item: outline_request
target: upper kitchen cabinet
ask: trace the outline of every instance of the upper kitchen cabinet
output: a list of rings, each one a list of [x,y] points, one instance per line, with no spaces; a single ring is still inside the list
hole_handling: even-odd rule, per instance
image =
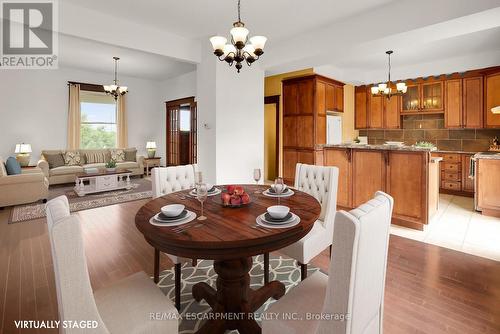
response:
[[[447,80],[445,83],[446,96],[445,111],[445,128],[483,128],[483,76],[476,76],[474,77],[467,77]]]
[[[487,74],[484,81],[485,83],[485,106],[484,110],[485,128],[500,128],[500,114],[495,114],[491,111],[492,108],[500,106],[500,72],[491,74]]]
[[[373,129],[381,129],[386,128],[388,129],[400,127],[400,116],[401,96],[393,96],[389,99],[379,96],[371,96],[370,87],[360,86],[355,89],[355,129],[364,129],[368,128]]]
[[[424,82],[416,84],[407,84],[408,90],[403,96],[401,102],[401,112],[404,113],[427,112],[439,112],[444,110],[444,85],[443,81],[434,81],[430,82]]]
[[[318,106],[325,105],[318,110],[323,110],[323,107],[325,112],[344,112],[343,103],[343,84],[339,82],[337,83],[328,82],[320,79],[317,84],[317,90]],[[324,95],[322,94],[321,90],[324,90]]]
[[[367,90],[365,86],[359,86],[355,88],[355,129],[365,129],[368,127],[367,110]]]

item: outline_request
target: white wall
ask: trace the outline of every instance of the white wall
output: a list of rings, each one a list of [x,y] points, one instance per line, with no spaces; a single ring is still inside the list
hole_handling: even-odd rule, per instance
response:
[[[36,162],[40,156],[40,151],[44,149],[65,149],[67,145],[68,81],[74,81],[99,84],[108,83],[113,77],[107,74],[95,73],[68,68],[56,70],[4,70],[0,72],[0,156],[6,157],[14,154],[15,143],[23,142],[32,144],[32,163]],[[121,83],[130,87],[127,95],[129,139],[129,146],[138,148],[139,153],[145,153],[145,145],[147,140],[155,140],[159,146],[158,151],[163,157],[165,150],[164,138],[160,135],[165,123],[157,121],[163,116],[163,101],[159,99],[158,82],[128,77],[120,77]]]

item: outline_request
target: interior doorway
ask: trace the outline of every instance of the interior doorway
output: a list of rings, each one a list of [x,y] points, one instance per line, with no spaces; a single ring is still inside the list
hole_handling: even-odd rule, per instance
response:
[[[279,162],[280,118],[279,109],[280,111],[280,95],[275,95],[273,96],[268,96],[264,98],[264,153],[264,181],[274,181],[279,174]]]
[[[175,166],[180,165],[193,164],[197,162],[197,112],[196,103],[194,97],[180,99],[166,102],[166,160],[167,166]]]

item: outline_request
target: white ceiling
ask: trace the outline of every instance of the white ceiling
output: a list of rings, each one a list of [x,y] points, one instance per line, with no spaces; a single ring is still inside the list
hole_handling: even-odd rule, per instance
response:
[[[203,38],[209,35],[221,34],[228,35],[229,30],[237,19],[237,0],[140,0],[63,0],[66,2],[142,24],[151,26],[190,38]],[[241,0],[241,19],[246,25],[252,35],[264,35],[268,37],[270,42],[292,36],[298,33],[313,29],[334,21],[368,11],[373,8],[396,0],[357,0],[353,1],[337,0]]]
[[[59,66],[76,68],[103,73],[108,73],[112,74],[114,71],[114,63],[112,57],[117,56],[121,58],[119,62],[119,75],[122,75],[155,80],[163,80],[196,70],[196,66],[192,64],[175,60],[171,58],[164,56],[131,49],[71,36],[64,35],[60,35],[59,40]]]

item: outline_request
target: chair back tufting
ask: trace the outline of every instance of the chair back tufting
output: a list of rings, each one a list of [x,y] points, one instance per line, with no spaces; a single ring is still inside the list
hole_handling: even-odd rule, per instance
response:
[[[316,198],[319,202],[321,206],[321,210],[320,219],[326,227],[329,226],[333,227],[333,221],[335,216],[337,201],[338,175],[339,172],[337,167],[331,167],[311,165],[298,163],[296,166],[296,170],[295,183],[294,187],[299,190],[307,193]]]
[[[194,187],[195,179],[195,173],[197,170],[197,164],[192,164],[190,165],[174,166],[153,168],[152,175],[153,198],[160,197],[176,191],[185,190]]]
[[[374,198],[349,212],[341,211],[337,212],[335,220],[332,255],[329,272],[329,281],[323,311],[325,313],[339,315],[349,315],[345,321],[321,321],[317,334],[333,333],[368,334],[382,334],[383,307],[390,225],[393,207],[393,198],[387,194],[378,191]]]
[[[104,334],[109,333],[98,312],[90,282],[87,266],[80,223],[79,218],[70,215],[68,201],[65,196],[60,196],[48,202],[46,206],[47,221],[52,254],[60,321],[77,321],[82,320],[97,321],[98,327],[91,333]],[[80,333],[82,329],[60,328],[60,333]]]

